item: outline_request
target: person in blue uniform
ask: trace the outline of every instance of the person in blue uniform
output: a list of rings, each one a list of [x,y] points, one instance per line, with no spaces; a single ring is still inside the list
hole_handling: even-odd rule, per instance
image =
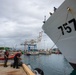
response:
[[[9,54],[8,50],[7,49],[4,53],[4,67],[7,67],[7,65]]]
[[[13,68],[15,68],[15,66],[18,70],[19,66],[18,64],[21,59],[22,58],[20,58],[22,54],[21,53],[17,53],[14,57],[14,61]]]
[[[55,6],[54,8],[54,12],[56,12],[57,8]]]

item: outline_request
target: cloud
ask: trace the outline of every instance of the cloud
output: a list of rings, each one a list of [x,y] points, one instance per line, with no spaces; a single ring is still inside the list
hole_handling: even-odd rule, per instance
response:
[[[54,6],[58,7],[64,0],[60,1],[62,0],[50,0],[52,1],[48,0],[31,0],[33,1],[29,0],[0,0],[0,29],[1,27],[0,32],[0,46],[1,46],[5,44],[5,46],[9,46],[11,47],[17,45],[15,44],[19,45],[27,39],[29,40],[30,39],[36,39],[38,36],[40,31],[42,31],[42,27],[43,23],[42,23],[44,19],[45,14],[47,19],[50,15],[49,14],[50,11],[53,12],[53,8]],[[43,35],[44,38],[47,38],[48,41],[48,37],[45,37],[45,35]],[[52,42],[51,42],[52,44],[54,43]]]

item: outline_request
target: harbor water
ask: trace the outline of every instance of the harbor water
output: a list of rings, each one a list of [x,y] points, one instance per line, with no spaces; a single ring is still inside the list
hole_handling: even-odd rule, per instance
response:
[[[22,58],[24,63],[26,64],[30,64],[33,71],[35,68],[40,68],[42,71],[43,69],[44,75],[70,75],[73,70],[73,69],[65,58],[62,54],[52,54],[50,55],[29,55],[31,56],[23,55]]]

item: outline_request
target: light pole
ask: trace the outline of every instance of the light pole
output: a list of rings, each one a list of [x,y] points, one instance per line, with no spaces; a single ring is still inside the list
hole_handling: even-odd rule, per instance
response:
[[[17,47],[17,43],[15,46],[15,51]]]
[[[44,51],[45,49],[45,39],[44,41]]]

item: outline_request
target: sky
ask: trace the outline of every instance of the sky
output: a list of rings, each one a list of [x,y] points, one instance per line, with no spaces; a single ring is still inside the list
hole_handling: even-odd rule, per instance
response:
[[[38,35],[39,37],[39,32],[44,31],[42,30],[43,20],[44,20],[44,16],[46,16],[46,21],[50,16],[49,12],[52,12],[53,14],[53,7],[54,7],[58,8],[63,2],[65,0],[0,0],[0,46],[4,46],[4,47],[8,46],[9,47],[23,49],[24,47],[25,46],[20,44],[25,44],[23,43],[27,40],[35,39],[33,40],[37,39]],[[37,48],[45,48],[43,49],[51,48],[54,44],[52,40],[43,32],[42,35],[42,37],[41,42],[37,43]]]

